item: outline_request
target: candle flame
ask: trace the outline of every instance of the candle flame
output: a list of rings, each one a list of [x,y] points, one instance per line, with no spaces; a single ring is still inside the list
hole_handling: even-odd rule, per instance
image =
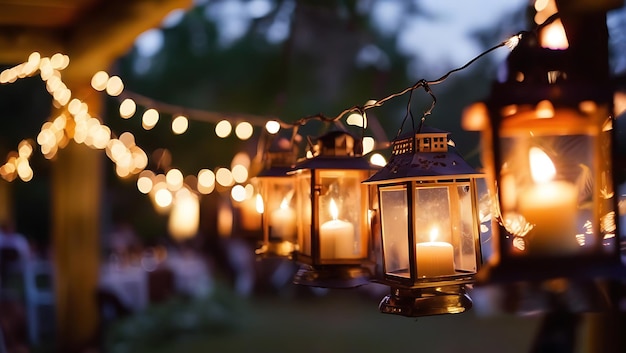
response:
[[[338,213],[339,211],[334,199],[331,198],[329,209],[331,216],[334,219],[332,220],[337,220],[338,218]]]
[[[435,227],[431,229],[430,236],[430,241],[433,242],[437,240],[439,231],[438,232],[438,228]]]
[[[529,152],[530,168],[532,179],[537,183],[545,183],[553,180],[556,174],[556,170],[554,165],[552,161],[546,153],[541,149],[536,147],[532,147]]]
[[[262,195],[258,194],[256,196],[256,202],[255,207],[256,205],[256,210],[259,214],[263,214],[264,212],[264,207]]]
[[[542,100],[544,101],[539,102],[536,107],[536,114],[538,118],[550,118],[554,117],[554,108],[551,102],[547,100]]]
[[[281,207],[279,208],[284,210],[289,208],[289,200],[286,196],[281,202],[280,206]]]

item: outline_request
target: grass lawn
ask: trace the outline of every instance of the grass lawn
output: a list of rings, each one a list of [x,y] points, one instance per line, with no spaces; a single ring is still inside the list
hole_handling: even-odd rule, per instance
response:
[[[425,352],[461,352],[502,353],[528,352],[540,321],[539,317],[521,317],[501,314],[489,317],[479,317],[474,310],[461,314],[411,318],[379,313],[378,308],[378,299],[352,290],[332,291],[322,296],[313,295],[281,298],[274,296],[257,296],[245,299],[232,298],[236,304],[233,311],[228,314],[229,327],[225,329],[219,326],[209,326],[202,332],[195,331],[187,334],[170,334],[163,330],[157,344],[150,344],[145,351],[152,353],[181,352],[189,353],[202,352],[247,352],[264,353],[297,352],[301,353],[418,351]],[[114,351],[138,353],[139,344],[130,350],[118,348]]]

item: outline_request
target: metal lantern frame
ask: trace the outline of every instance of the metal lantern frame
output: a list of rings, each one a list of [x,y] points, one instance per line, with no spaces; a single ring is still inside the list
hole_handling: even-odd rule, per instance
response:
[[[267,160],[265,168],[260,171],[256,178],[260,196],[262,200],[263,211],[262,216],[262,226],[263,238],[255,252],[259,257],[267,257],[292,258],[293,252],[297,249],[298,225],[298,215],[296,211],[298,203],[296,191],[296,181],[295,176],[292,172],[296,158],[296,149],[293,144],[289,142],[289,148],[270,148],[267,152]]]
[[[471,308],[472,302],[465,290],[465,285],[473,282],[482,262],[481,247],[481,219],[479,215],[479,182],[484,176],[467,163],[449,143],[448,132],[422,125],[419,132],[395,139],[392,145],[392,156],[389,164],[363,183],[376,186],[380,213],[380,247],[382,262],[377,268],[376,281],[391,287],[391,293],[382,300],[379,306],[380,312],[409,316],[420,316],[463,312]],[[429,232],[432,225],[426,224],[434,220],[448,235],[442,253],[435,249],[431,252],[423,246],[440,245],[432,241],[420,242],[421,233]],[[465,229],[461,229],[462,212],[465,212],[463,220],[470,223]],[[466,196],[465,203],[460,202],[460,191]],[[490,227],[483,224],[483,232],[488,233]],[[427,193],[437,196],[428,200]]]
[[[613,94],[608,81],[600,77],[596,80],[573,69],[574,56],[567,50],[552,50],[539,47],[534,36],[527,34],[508,58],[509,70],[507,81],[494,83],[491,95],[485,103],[489,126],[483,132],[484,161],[492,179],[492,193],[496,195],[495,206],[497,223],[494,227],[495,253],[488,266],[484,266],[479,276],[480,283],[535,281],[563,278],[586,280],[600,277],[615,276],[621,266],[617,210],[617,198],[614,191],[614,137],[612,109]],[[532,194],[533,186],[522,188],[521,176],[533,171],[532,151],[548,151],[557,178],[562,178],[565,184],[575,187],[570,205],[566,201],[570,197],[569,186],[550,199],[548,195]],[[527,178],[526,185],[541,185],[538,181]],[[563,205],[551,207],[559,202]]]
[[[298,162],[293,170],[298,184],[299,216],[299,238],[298,247],[294,254],[294,259],[302,266],[292,281],[296,284],[329,288],[351,288],[369,283],[373,266],[371,255],[371,203],[369,188],[360,183],[380,168],[369,163],[362,153],[362,141],[345,131],[331,131],[317,139],[312,151],[315,156]],[[330,218],[326,209],[337,207],[335,215]],[[346,221],[342,220],[348,212],[352,216]],[[354,238],[343,241],[349,233]],[[338,198],[328,196],[334,193]]]

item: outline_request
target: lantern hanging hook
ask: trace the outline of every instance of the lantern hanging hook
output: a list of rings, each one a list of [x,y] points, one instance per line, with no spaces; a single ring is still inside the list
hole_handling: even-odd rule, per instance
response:
[[[421,118],[419,127],[418,128],[418,134],[421,130],[425,120],[427,116],[431,114],[433,109],[434,109],[437,102],[437,98],[436,97],[430,88],[428,82],[424,80],[423,84],[424,90],[431,96],[432,100],[430,107],[423,113]]]
[[[406,108],[406,113],[396,136],[397,139],[400,135],[407,119],[409,116],[411,119],[412,129],[413,133],[419,133],[427,116],[430,115],[435,107],[437,101],[436,97],[430,88],[428,80],[421,79],[414,85],[412,90],[409,91],[409,97]],[[415,119],[412,113],[411,107],[413,91],[419,87],[423,87],[426,93],[428,93],[432,99],[430,106],[423,112],[417,129],[415,125]]]

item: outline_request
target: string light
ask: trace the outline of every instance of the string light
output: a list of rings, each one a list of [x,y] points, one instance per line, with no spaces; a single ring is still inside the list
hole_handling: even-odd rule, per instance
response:
[[[215,177],[218,184],[225,187],[229,187],[233,185],[234,184],[234,180],[231,171],[226,168],[221,167],[223,168],[218,168],[216,172],[215,173]]]
[[[378,153],[375,153],[370,156],[370,163],[377,166],[384,167],[387,163],[385,157]]]
[[[91,83],[92,88],[93,88],[98,91],[102,91],[106,89],[109,78],[109,76],[107,72],[103,71],[98,71],[92,76]]]
[[[250,199],[254,193],[254,186],[248,183],[245,188],[240,185],[248,181],[250,160],[246,153],[247,162],[236,162],[233,157],[232,171],[226,168],[219,168],[214,172],[208,169],[201,169],[197,175],[184,176],[179,169],[170,169],[166,175],[144,170],[148,163],[147,155],[135,142],[133,134],[127,131],[115,139],[111,129],[89,114],[87,104],[76,98],[72,98],[72,93],[62,81],[61,73],[70,63],[69,56],[58,53],[48,58],[34,51],[24,63],[2,71],[0,77],[0,84],[12,83],[20,78],[34,75],[38,71],[54,101],[55,107],[68,108],[52,121],[43,124],[36,140],[44,157],[51,160],[59,149],[65,147],[70,139],[96,149],[103,149],[115,165],[116,174],[123,178],[137,173],[137,188],[141,193],[148,194],[160,210],[168,209],[174,198],[172,193],[190,186],[201,194],[211,193],[215,188],[216,184],[238,190],[241,186],[244,190],[244,199]],[[301,118],[290,124],[272,117],[243,114],[229,114],[200,111],[158,102],[132,92],[125,91],[122,79],[118,76],[110,76],[106,71],[98,71],[91,77],[91,85],[95,91],[105,91],[109,96],[120,98],[119,113],[121,118],[128,119],[135,116],[138,104],[147,108],[142,115],[142,127],[148,131],[158,123],[160,114],[173,114],[172,131],[176,135],[186,132],[189,126],[188,118],[215,123],[215,134],[222,139],[228,137],[233,131],[232,121],[239,121],[235,128],[235,135],[242,140],[250,139],[254,132],[253,126],[263,126],[267,134],[276,134],[282,129],[294,129],[293,137],[299,127],[312,120],[335,123],[347,115],[346,123],[364,129],[368,127],[366,111],[381,106],[390,100],[420,88],[428,90],[428,85],[442,83],[450,74],[464,69],[482,56],[502,46],[514,47],[519,41],[520,33],[480,54],[462,67],[452,70],[436,80],[430,81],[422,80],[403,90],[378,100],[369,100],[363,105],[349,107],[333,117],[317,114]],[[10,154],[5,164],[0,167],[0,176],[6,180],[12,181],[18,176],[25,181],[30,180],[33,174],[28,160],[32,155],[32,149],[27,153],[28,147],[20,145],[20,154]],[[363,139],[364,155],[376,149],[376,140],[366,135]],[[372,164],[386,165],[384,157],[376,152],[371,157]],[[187,113],[176,115],[175,111]]]
[[[138,176],[137,183],[137,187],[140,192],[144,194],[148,194],[152,189],[153,185],[153,181],[152,180],[154,176],[154,172],[147,170],[141,172]]]
[[[245,166],[238,164],[239,165],[235,165],[232,169],[232,176],[234,181],[238,183],[242,183],[246,181],[248,178],[248,170]]]
[[[269,120],[265,125],[265,127],[266,131],[270,134],[277,134],[280,129],[280,124],[278,121],[274,120]]]
[[[236,136],[241,140],[247,140],[251,137],[253,133],[253,129],[252,125],[248,122],[242,122],[236,125],[235,132]]]
[[[215,187],[216,177],[214,172],[208,169],[201,169],[198,173],[197,184],[197,188],[200,193],[205,194],[209,194],[213,191]]]
[[[227,137],[231,133],[232,129],[232,127],[231,123],[227,120],[220,120],[222,121],[218,122],[215,128],[215,132],[218,137],[223,138]]]
[[[136,104],[133,99],[128,98],[124,99],[120,105],[119,109],[119,113],[122,118],[127,119],[131,118],[135,113],[136,111]]]
[[[142,117],[142,126],[145,130],[149,130],[153,128],[157,123],[159,119],[159,113],[156,109],[150,108],[145,111]]]
[[[111,96],[117,96],[121,94],[124,88],[123,82],[119,76],[113,76],[108,79],[106,86],[106,93],[110,95]]]
[[[243,202],[246,198],[246,191],[243,185],[238,184],[234,186],[233,186],[231,190],[231,197],[234,201],[239,202]]]
[[[158,184],[156,189],[157,189],[154,194],[154,199],[157,205],[162,208],[166,208],[170,206],[173,200],[173,197],[171,192],[165,187],[161,184]]]
[[[168,189],[172,191],[176,191],[182,188],[183,184],[183,175],[181,171],[177,169],[170,169],[166,174],[166,181]]]
[[[363,146],[363,155],[367,155],[369,153],[373,150],[375,146],[375,142],[373,138],[371,137],[364,137],[362,142]]]
[[[187,131],[189,123],[187,117],[182,115],[177,115],[172,121],[172,131],[173,133],[178,135],[182,134]]]

